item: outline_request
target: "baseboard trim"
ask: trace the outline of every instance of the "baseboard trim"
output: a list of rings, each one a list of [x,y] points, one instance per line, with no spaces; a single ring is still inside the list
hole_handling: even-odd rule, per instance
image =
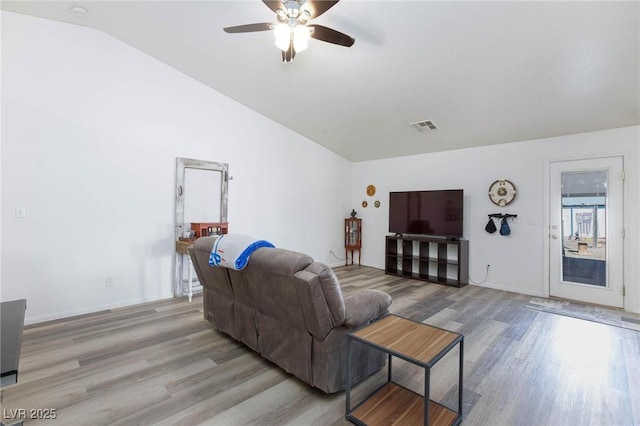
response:
[[[81,315],[95,313],[101,311],[125,307],[144,303],[153,302],[173,297],[173,294],[169,293],[170,294],[162,294],[157,297],[150,297],[130,299],[102,305],[98,305],[54,313],[31,317],[25,315],[25,325],[30,325]],[[28,301],[26,315],[29,311]]]
[[[508,292],[521,294],[539,297],[546,297],[542,292],[528,291],[525,289],[518,288],[514,288],[506,286],[497,285],[492,283],[483,283],[481,284],[469,283],[469,285],[494,289],[497,290],[507,291]]]

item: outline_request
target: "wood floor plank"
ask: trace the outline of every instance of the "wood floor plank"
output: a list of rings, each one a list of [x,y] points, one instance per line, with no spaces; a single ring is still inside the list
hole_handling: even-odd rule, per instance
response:
[[[312,388],[217,330],[202,317],[202,295],[196,295],[192,304],[183,299],[170,299],[26,326],[23,338],[19,383],[0,390],[0,399],[3,409],[56,408],[59,419],[26,421],[25,425],[199,425],[348,425],[344,417],[345,392],[328,395]],[[458,289],[385,274],[378,269],[355,266],[336,268],[345,296],[366,287],[386,291],[393,296],[392,313],[465,334],[463,425],[500,425],[571,426],[580,424],[632,426],[640,423],[640,332],[527,309],[530,296],[473,286]],[[457,350],[453,350],[432,369],[432,395],[448,406],[457,406]],[[405,362],[394,359],[394,380],[418,393],[423,389],[422,370]],[[387,379],[384,369],[353,389],[352,402],[358,402]]]
[[[156,425],[169,425],[182,424],[193,425],[202,423],[213,424],[225,424],[216,422],[211,419],[220,413],[237,406],[254,397],[254,395],[259,394],[273,388],[283,381],[292,378],[288,374],[277,368],[267,368],[259,374],[253,375],[247,380],[225,389],[221,391],[215,389],[207,389],[209,397],[205,400],[197,399],[195,394],[184,400],[193,404],[188,408],[157,422]]]

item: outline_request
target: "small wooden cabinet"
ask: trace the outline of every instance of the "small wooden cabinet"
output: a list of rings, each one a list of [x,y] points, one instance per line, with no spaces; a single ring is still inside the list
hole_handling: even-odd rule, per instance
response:
[[[228,233],[228,222],[213,222],[211,223],[191,223],[191,230],[195,232],[195,238],[199,238],[204,236],[208,236],[219,235]]]
[[[392,275],[404,276],[426,281],[457,287],[462,287],[468,285],[469,263],[469,240],[449,240],[441,238],[410,236],[399,237],[395,236],[386,236],[386,249],[385,272]]]
[[[352,218],[347,218],[345,221],[345,250],[346,254],[345,265],[348,265],[349,257],[349,251],[351,251],[351,264],[354,264],[354,251],[358,250],[359,259],[358,263],[360,266],[361,253],[362,223],[362,219]]]

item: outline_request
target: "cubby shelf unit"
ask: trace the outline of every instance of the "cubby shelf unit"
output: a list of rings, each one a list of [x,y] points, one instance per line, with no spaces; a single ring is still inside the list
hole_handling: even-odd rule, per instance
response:
[[[403,236],[386,236],[385,273],[395,275],[457,287],[462,287],[468,285],[468,274],[469,244],[468,240],[451,240],[442,238],[419,236]]]

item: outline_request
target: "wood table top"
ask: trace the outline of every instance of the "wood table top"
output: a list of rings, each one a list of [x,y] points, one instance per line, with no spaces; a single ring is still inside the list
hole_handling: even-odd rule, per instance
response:
[[[372,344],[403,358],[411,360],[419,364],[431,366],[453,346],[463,339],[462,335],[425,324],[394,315],[390,315],[378,321],[351,334],[352,338]]]

